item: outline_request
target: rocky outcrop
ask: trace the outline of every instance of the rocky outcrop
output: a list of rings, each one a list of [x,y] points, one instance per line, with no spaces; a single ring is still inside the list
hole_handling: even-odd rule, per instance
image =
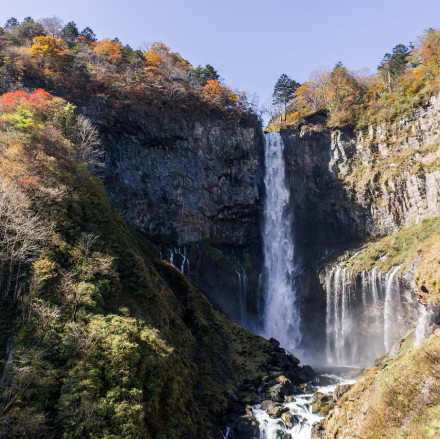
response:
[[[263,204],[264,148],[261,124],[255,115],[245,113],[227,118],[216,115],[195,118],[191,114],[169,115],[162,120],[152,118],[140,120],[135,114],[114,111],[111,118],[104,117],[98,106],[92,103],[83,111],[99,126],[103,141],[105,170],[102,176],[108,195],[126,221],[144,231],[149,238],[161,247],[161,256],[183,272],[204,292],[211,301],[236,323],[255,329],[258,319],[257,301],[258,281],[262,263],[260,229]]]
[[[296,253],[303,270],[299,281],[305,349],[323,352],[325,333],[325,297],[324,284],[318,280],[317,273],[324,262],[333,261],[345,250],[356,248],[365,238],[385,236],[395,232],[405,225],[416,224],[426,217],[440,215],[440,152],[439,143],[440,121],[440,97],[431,97],[428,106],[419,109],[410,117],[389,124],[385,124],[362,131],[349,129],[329,129],[326,125],[326,113],[318,113],[306,118],[305,123],[296,129],[281,130],[281,134],[285,146],[286,168],[292,199]],[[407,284],[411,283],[411,272]]]
[[[325,125],[326,119],[325,114],[317,114],[308,118],[306,123],[296,130],[287,130],[281,133],[285,144],[291,187],[295,194],[295,207],[299,236],[306,236],[306,244],[343,242],[368,236],[383,236],[395,232],[404,225],[418,222],[422,218],[440,214],[440,171],[438,167],[440,156],[439,144],[440,122],[440,96],[433,96],[427,106],[419,109],[410,117],[391,123],[369,128],[363,132],[346,129],[329,130]],[[317,229],[315,234],[301,234],[301,223]]]

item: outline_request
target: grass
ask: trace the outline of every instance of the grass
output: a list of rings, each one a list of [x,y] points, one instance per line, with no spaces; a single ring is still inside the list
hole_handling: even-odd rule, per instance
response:
[[[394,266],[401,265],[404,272],[415,269],[415,280],[419,288],[419,293],[426,296],[425,300],[440,300],[440,216],[423,219],[420,224],[405,227],[392,235],[365,244],[360,252],[347,261],[347,267],[355,271],[370,270],[376,266],[383,272],[387,272]]]
[[[413,348],[414,337],[412,332],[401,341],[401,349],[398,355],[392,360],[385,359],[381,366],[366,373],[338,403],[338,408],[326,421],[326,438],[340,437],[380,439],[385,438],[395,439],[400,438],[422,439],[440,437],[440,331],[437,331],[417,348]],[[350,409],[354,414],[352,421],[347,419],[347,413]]]

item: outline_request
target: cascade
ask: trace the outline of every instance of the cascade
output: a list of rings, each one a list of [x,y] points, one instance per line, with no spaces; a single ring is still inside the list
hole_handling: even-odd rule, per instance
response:
[[[375,359],[389,350],[393,342],[403,335],[411,325],[408,317],[404,318],[405,310],[401,303],[400,288],[400,282],[397,276],[400,266],[393,267],[384,277],[378,268],[374,267],[370,272],[363,271],[356,276],[341,265],[326,272],[324,287],[326,291],[326,356],[328,365],[336,365],[366,367],[371,367]],[[421,321],[424,317],[423,311],[419,309],[419,320],[420,328],[425,325]]]
[[[293,220],[291,212],[289,211],[290,195],[286,181],[286,177],[283,142],[279,133],[270,133],[265,136],[265,159],[266,171],[264,180],[266,192],[266,198],[264,212],[264,228],[263,235],[264,261],[266,281],[264,321],[264,336],[277,338],[283,347],[297,353],[301,339],[300,334],[300,315],[298,310],[295,283],[296,268],[294,262],[294,243],[292,233]]]
[[[394,279],[397,272],[400,268],[400,266],[397,266],[392,269],[386,274],[385,283],[384,315],[384,346],[386,353],[390,348],[394,338],[392,332],[394,320],[397,316],[396,311],[397,304],[400,304],[399,282],[397,281],[395,286],[394,283]]]
[[[428,313],[426,308],[423,304],[419,304],[418,311],[418,319],[415,331],[414,347],[418,347],[425,338],[425,330],[427,322]]]
[[[169,263],[174,267],[179,270],[184,274],[185,274],[185,268],[186,270],[187,275],[189,271],[189,260],[187,256],[188,249],[187,246],[183,246],[183,252],[180,247],[172,249],[171,247],[170,252],[170,256]],[[179,266],[176,260],[176,256],[180,257],[180,266]]]
[[[240,268],[235,268],[238,278],[238,283],[239,301],[241,321],[241,326],[246,327],[247,323],[247,275],[245,270],[240,262],[237,257],[236,259]]]

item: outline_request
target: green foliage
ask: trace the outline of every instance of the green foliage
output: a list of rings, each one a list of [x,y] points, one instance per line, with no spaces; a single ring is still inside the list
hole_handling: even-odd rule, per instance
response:
[[[194,433],[198,437],[211,437],[209,431],[218,431],[218,420],[225,416],[227,405],[224,390],[234,396],[243,380],[261,378],[260,365],[267,360],[268,343],[233,324],[212,308],[207,299],[176,270],[158,258],[158,250],[139,233],[133,234],[111,206],[101,183],[91,175],[77,154],[78,146],[73,144],[75,127],[79,122],[72,105],[41,90],[30,93],[18,91],[1,97],[0,151],[0,181],[19,187],[27,203],[17,203],[26,215],[38,217],[46,235],[46,242],[23,267],[18,298],[12,294],[2,301],[0,328],[7,326],[9,333],[0,333],[0,347],[4,347],[9,336],[13,343],[13,354],[7,366],[7,377],[0,395],[0,437],[11,439],[27,437],[46,439],[53,436],[69,438],[182,438]],[[36,120],[32,130],[18,128],[14,125],[25,123],[18,117]]]
[[[292,99],[294,95],[295,90],[301,85],[294,80],[289,78],[286,74],[282,74],[277,81],[274,87],[273,98],[273,102],[274,104],[282,107],[282,112],[286,113],[285,112],[288,105]]]
[[[209,79],[210,80],[219,80],[220,76],[215,68],[209,64],[208,64],[204,67],[200,66],[200,65],[196,68],[194,70],[192,74],[195,80],[199,82],[202,86],[205,86]]]

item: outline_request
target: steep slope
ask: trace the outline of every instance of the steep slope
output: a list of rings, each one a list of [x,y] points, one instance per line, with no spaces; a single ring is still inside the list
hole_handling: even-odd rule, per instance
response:
[[[267,341],[233,324],[211,306],[205,297],[176,269],[159,258],[159,251],[138,231],[131,231],[111,206],[101,183],[90,174],[82,159],[90,144],[73,142],[84,127],[84,119],[74,116],[72,105],[41,90],[30,93],[20,91],[2,95],[0,105],[0,196],[2,220],[0,224],[2,247],[1,271],[2,309],[1,315],[3,364],[1,369],[0,436],[11,438],[81,437],[184,438],[198,437],[221,438],[221,428],[228,424],[252,431],[254,420],[245,417],[244,404],[261,399],[272,381],[267,375],[272,370],[283,371],[294,382],[306,381],[310,377],[298,367],[298,360],[288,355],[273,341]]]
[[[314,438],[348,438],[352,439],[397,438],[437,438],[440,433],[439,417],[440,403],[440,372],[439,368],[440,352],[440,335],[438,330],[419,346],[414,347],[414,333],[397,342],[394,357],[386,358],[375,368],[367,372],[338,402],[332,410],[322,426],[315,428]]]

